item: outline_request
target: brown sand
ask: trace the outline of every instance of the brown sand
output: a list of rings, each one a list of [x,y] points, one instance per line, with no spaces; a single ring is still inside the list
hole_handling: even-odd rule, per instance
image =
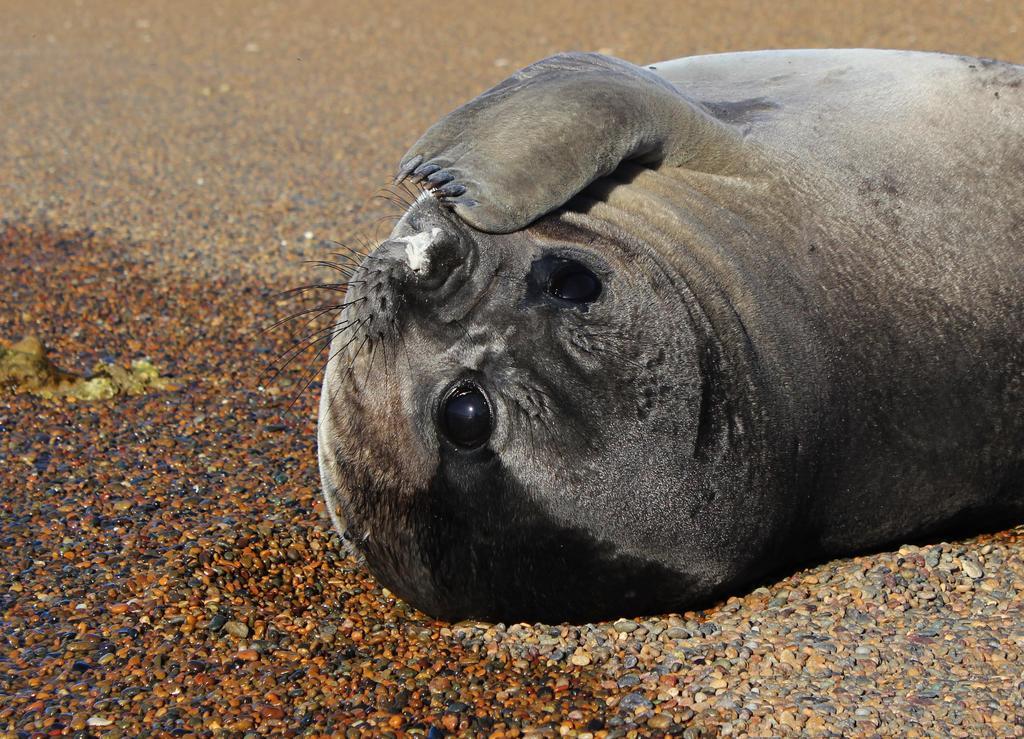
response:
[[[821,565],[699,613],[584,627],[451,626],[427,620],[395,601],[340,554],[318,499],[313,433],[316,384],[302,392],[306,370],[318,370],[310,351],[274,385],[260,384],[264,362],[288,348],[289,336],[257,329],[304,303],[274,298],[274,291],[322,278],[300,260],[325,256],[330,240],[373,235],[375,221],[396,209],[373,198],[410,142],[442,113],[532,60],[566,48],[603,50],[638,62],[716,51],[775,47],[868,46],[944,50],[1024,61],[1024,7],[1007,1],[950,8],[930,4],[526,3],[495,9],[484,5],[375,2],[61,2],[7,0],[0,28],[0,339],[39,335],[66,369],[83,374],[99,360],[123,366],[144,356],[182,389],[97,403],[0,396],[0,553],[6,578],[0,579],[0,731],[23,736],[83,734],[337,733],[652,734],[1022,735],[1024,530]]]

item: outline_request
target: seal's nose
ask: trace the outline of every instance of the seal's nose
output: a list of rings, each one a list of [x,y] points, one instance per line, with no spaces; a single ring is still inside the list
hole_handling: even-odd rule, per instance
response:
[[[429,225],[424,230],[392,239],[392,241],[404,246],[404,252],[400,252],[398,256],[404,258],[412,278],[408,286],[420,296],[424,296],[449,291],[444,289],[452,277],[466,261],[469,251],[469,242],[461,237],[455,230],[436,225]]]

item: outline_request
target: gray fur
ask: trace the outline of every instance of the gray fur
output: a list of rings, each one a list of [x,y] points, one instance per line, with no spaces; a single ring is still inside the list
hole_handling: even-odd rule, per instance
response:
[[[363,322],[337,337],[325,379],[318,434],[322,477],[331,514],[381,581],[428,612],[453,617],[579,619],[692,606],[790,562],[846,554],[934,533],[959,522],[1012,525],[1024,509],[1024,68],[936,54],[855,50],[743,53],[690,58],[641,68],[597,55],[560,55],[527,68],[431,127],[403,160],[398,179],[427,177],[445,188],[438,201],[421,198],[366,264],[344,319]],[[467,371],[480,379],[495,407],[496,426],[485,457],[461,457],[439,438],[434,414],[444,386]],[[604,280],[603,296],[584,311],[534,300],[524,285],[537,260],[547,253],[571,254]],[[412,273],[405,261],[408,238],[425,232],[440,234],[427,253],[431,274]],[[355,351],[366,339],[382,352]]]

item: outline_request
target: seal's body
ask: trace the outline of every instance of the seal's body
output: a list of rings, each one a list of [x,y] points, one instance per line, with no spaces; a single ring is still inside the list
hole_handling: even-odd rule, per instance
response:
[[[1024,68],[976,59],[906,52],[810,51],[714,55],[640,67],[599,55],[561,55],[532,65],[437,123],[404,158],[398,178],[426,179],[438,198],[421,198],[359,270],[325,376],[319,427],[320,470],[331,515],[381,582],[428,613],[454,618],[577,620],[692,607],[784,565],[810,558],[847,554],[933,533],[961,522],[1012,525],[1024,512]]]

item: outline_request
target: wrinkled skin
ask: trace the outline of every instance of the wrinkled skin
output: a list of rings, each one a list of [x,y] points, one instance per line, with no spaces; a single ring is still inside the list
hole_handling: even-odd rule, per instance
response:
[[[694,607],[792,562],[859,551],[939,531],[957,523],[1012,524],[1024,514],[1024,238],[1021,68],[935,55],[876,52],[800,52],[699,57],[644,69],[596,55],[561,55],[528,68],[440,121],[404,157],[398,178],[427,179],[438,197],[422,196],[355,275],[325,374],[318,430],[321,477],[332,520],[383,585],[431,615],[455,619],[578,621]],[[451,440],[441,417],[450,389],[468,381],[485,395],[492,423],[484,445],[468,449]],[[564,264],[580,265],[601,282],[600,296],[582,304],[557,297],[552,282]]]

